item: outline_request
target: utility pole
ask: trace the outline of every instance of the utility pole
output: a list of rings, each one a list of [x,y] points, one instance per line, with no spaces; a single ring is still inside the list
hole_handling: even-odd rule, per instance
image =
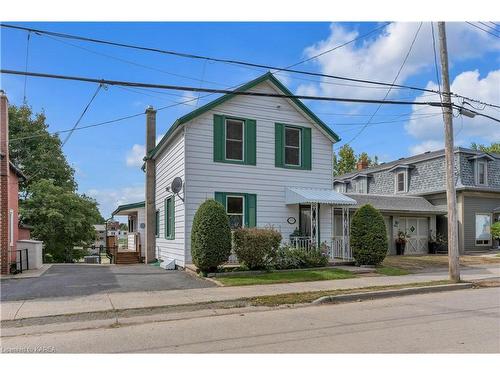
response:
[[[149,157],[149,154],[156,145],[156,110],[150,105],[146,110],[146,154],[145,159],[146,183],[145,200],[146,220],[145,243],[145,263],[150,263],[154,261],[155,257],[156,238],[155,231],[156,226],[155,191],[155,161]]]
[[[452,281],[456,282],[460,281],[458,238],[456,203],[456,195],[454,169],[454,151],[453,128],[452,118],[453,116],[451,104],[448,64],[448,58],[445,26],[445,22],[438,22],[440,47],[441,73],[443,86],[442,99],[442,107],[444,123],[446,176],[446,188],[448,221],[448,247],[449,269],[449,276]]]

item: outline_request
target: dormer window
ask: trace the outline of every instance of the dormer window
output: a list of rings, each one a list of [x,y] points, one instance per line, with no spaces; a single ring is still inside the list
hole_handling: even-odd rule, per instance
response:
[[[369,193],[368,192],[368,184],[367,177],[365,176],[360,176],[353,178],[351,181],[351,186],[354,193],[365,194]]]
[[[476,163],[476,184],[479,185],[487,185],[487,162],[483,160],[477,160]]]
[[[396,193],[403,193],[407,192],[408,188],[407,183],[407,171],[405,170],[399,172],[395,174],[395,187]]]
[[[343,183],[342,183],[338,182],[340,183],[335,183],[334,188],[335,191],[341,193],[345,193],[346,191],[346,185]]]

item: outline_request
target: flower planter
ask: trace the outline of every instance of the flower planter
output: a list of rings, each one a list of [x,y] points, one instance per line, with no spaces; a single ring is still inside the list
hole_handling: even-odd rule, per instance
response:
[[[399,255],[404,255],[405,247],[406,243],[404,242],[396,242],[396,254]]]

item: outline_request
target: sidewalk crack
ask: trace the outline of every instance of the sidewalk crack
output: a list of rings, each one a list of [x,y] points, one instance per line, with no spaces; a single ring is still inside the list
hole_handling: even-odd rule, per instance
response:
[[[20,305],[16,312],[14,316],[14,319],[16,319],[18,314],[20,310],[24,305],[26,301],[27,300],[23,300],[22,304]]]

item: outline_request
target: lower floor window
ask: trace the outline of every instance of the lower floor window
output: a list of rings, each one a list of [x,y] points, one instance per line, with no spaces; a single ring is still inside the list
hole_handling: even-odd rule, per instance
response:
[[[244,196],[227,196],[226,199],[227,199],[226,206],[226,211],[228,215],[231,229],[236,229],[242,227],[244,222]]]
[[[491,214],[475,214],[475,231],[476,235],[475,240],[476,245],[491,245],[491,234],[490,230],[491,224]]]

